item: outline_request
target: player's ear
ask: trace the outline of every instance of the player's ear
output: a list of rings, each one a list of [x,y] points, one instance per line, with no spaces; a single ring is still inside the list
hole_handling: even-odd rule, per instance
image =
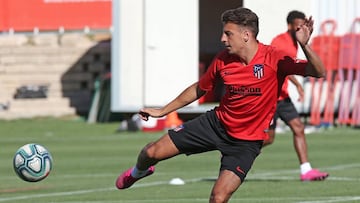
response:
[[[243,37],[245,43],[246,42],[248,41],[250,37],[250,33],[249,30],[245,30],[243,33]]]

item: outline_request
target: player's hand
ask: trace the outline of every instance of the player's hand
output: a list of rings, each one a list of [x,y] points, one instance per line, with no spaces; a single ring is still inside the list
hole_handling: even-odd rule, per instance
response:
[[[313,26],[314,22],[311,16],[310,17],[305,19],[305,23],[297,28],[296,34],[296,38],[298,42],[299,42],[301,46],[303,46],[307,45],[311,35],[313,31]]]
[[[138,114],[139,114],[140,118],[145,121],[149,121],[148,120],[150,116],[155,118],[159,118],[163,116],[161,113],[162,113],[161,109],[157,108],[144,108],[140,110]]]

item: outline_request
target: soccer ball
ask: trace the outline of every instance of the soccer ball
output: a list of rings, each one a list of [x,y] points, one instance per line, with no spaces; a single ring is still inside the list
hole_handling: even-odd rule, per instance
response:
[[[31,143],[23,146],[18,149],[15,154],[13,160],[13,166],[16,173],[22,180],[30,182],[36,182],[42,180],[48,176],[52,168],[52,158],[50,152],[46,148],[41,145],[35,143]]]

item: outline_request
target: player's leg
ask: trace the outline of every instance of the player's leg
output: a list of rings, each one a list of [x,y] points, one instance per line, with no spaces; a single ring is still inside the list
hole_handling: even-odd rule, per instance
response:
[[[299,160],[300,164],[300,170],[301,172],[300,179],[304,181],[319,180],[325,179],[328,175],[328,173],[322,172],[312,168],[308,158],[308,152],[306,139],[304,131],[304,125],[300,118],[300,117],[295,107],[290,99],[284,100],[284,102],[278,113],[280,117],[290,128],[293,133],[293,144]]]
[[[212,137],[216,137],[216,133],[213,129],[214,122],[219,123],[214,111],[210,111],[192,120],[186,122],[182,125],[174,129],[169,130],[168,133],[163,136],[155,142],[147,145],[140,151],[135,167],[129,169],[120,175],[116,182],[116,186],[120,189],[124,189],[129,187],[138,180],[152,174],[154,171],[154,165],[160,161],[167,159],[182,153],[189,155],[192,154],[204,152],[217,149]]]
[[[300,164],[302,164],[308,162],[307,147],[304,131],[304,124],[303,124],[297,111],[290,98],[289,98],[282,100],[277,107],[277,112],[279,116],[290,128],[293,134],[293,141],[294,147],[298,157]]]
[[[222,170],[220,173],[218,178],[213,187],[209,201],[211,203],[224,203],[228,202],[231,197],[231,196],[238,188],[241,184],[241,179],[234,172],[227,170]]]
[[[180,153],[179,152],[179,151],[171,139],[170,140],[169,134],[166,134],[163,136],[158,140],[156,142],[150,143],[143,148],[138,156],[136,167],[140,170],[145,170],[154,165],[158,162],[162,160],[170,158]]]
[[[300,180],[305,181],[311,181],[322,180],[326,179],[329,175],[328,173],[324,172],[322,172],[316,169],[312,169],[310,162],[308,160],[308,154],[306,138],[304,131],[304,125],[301,121],[299,117],[289,121],[288,124],[290,127],[293,133],[293,139],[294,145],[300,164],[300,170],[301,174],[300,176]]]
[[[170,138],[168,134],[166,134],[156,141],[157,142],[150,143],[144,147],[141,151],[138,156],[137,162],[135,167],[130,168],[121,174],[116,181],[116,187],[119,189],[125,189],[129,187],[142,178],[150,175],[155,171],[154,165],[158,162],[165,159],[172,157],[180,153],[179,151]]]
[[[304,125],[301,120],[300,117],[296,117],[287,122],[287,124],[290,128],[293,134],[293,144],[299,160],[300,164],[302,164],[308,162],[307,145],[304,130]]]
[[[227,141],[225,137],[224,141],[218,141],[219,150],[221,151],[222,155],[220,171],[219,176],[213,187],[209,201],[211,203],[228,202],[232,195],[244,181],[247,174],[251,168],[256,158],[259,154],[262,147],[263,143],[262,141],[246,141],[240,140],[234,141],[228,140]]]

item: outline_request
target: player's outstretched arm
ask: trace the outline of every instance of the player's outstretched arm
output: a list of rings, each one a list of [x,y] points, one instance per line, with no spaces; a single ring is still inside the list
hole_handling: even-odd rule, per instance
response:
[[[314,22],[311,16],[309,19],[306,19],[304,25],[298,27],[296,34],[297,41],[298,41],[309,63],[307,67],[306,66],[306,70],[305,74],[308,76],[319,77],[324,77],[325,75],[325,68],[323,63],[320,58],[312,49],[308,43],[311,35],[313,31],[313,24]]]
[[[139,111],[139,116],[140,114],[141,119],[147,121],[149,116],[157,118],[162,117],[166,115],[171,112],[183,107],[193,102],[198,99],[205,94],[205,91],[201,90],[198,85],[198,81],[187,88],[178,96],[173,100],[163,107],[159,108],[144,108]]]

